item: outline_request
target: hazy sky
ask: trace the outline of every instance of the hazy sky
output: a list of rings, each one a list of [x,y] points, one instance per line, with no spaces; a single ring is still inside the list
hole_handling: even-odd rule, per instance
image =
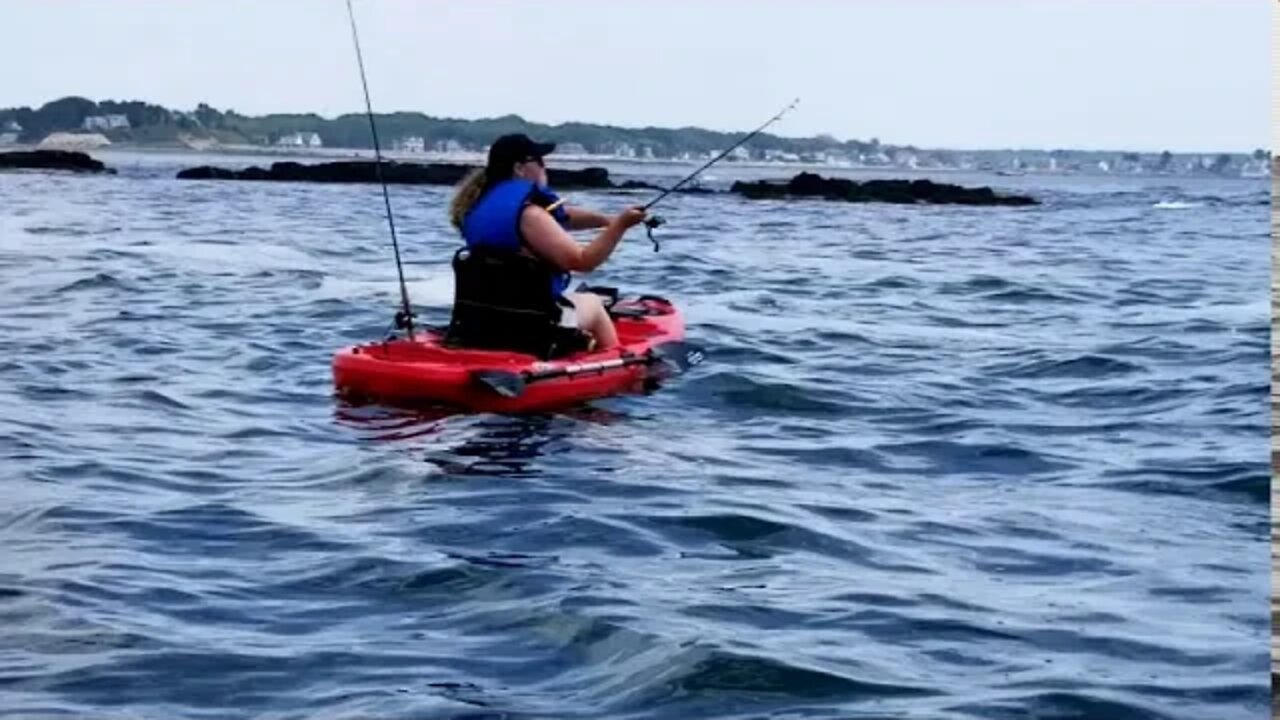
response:
[[[841,139],[879,137],[883,142],[959,148],[1017,147],[1213,151],[1245,151],[1270,145],[1272,0],[408,0],[354,0],[375,111],[412,110],[434,115],[472,118],[510,113],[547,123],[577,120],[632,126],[698,126],[741,131],[758,125],[797,95],[802,103],[771,130],[784,135],[832,134]],[[343,0],[0,0],[0,106],[36,105],[70,93],[97,99],[142,99],[184,110],[203,102],[249,114],[316,111],[326,116],[365,108]]]

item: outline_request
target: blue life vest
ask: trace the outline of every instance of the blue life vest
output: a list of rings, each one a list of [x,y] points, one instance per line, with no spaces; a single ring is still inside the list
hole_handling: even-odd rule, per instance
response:
[[[524,242],[519,226],[522,211],[527,204],[534,204],[546,208],[557,202],[559,197],[548,188],[524,179],[510,179],[497,184],[481,197],[464,218],[461,231],[469,248],[481,247],[519,252]],[[558,272],[553,279],[551,291],[553,296],[559,296],[566,291],[572,278],[569,272]],[[569,217],[562,205],[553,209],[551,213],[562,227],[568,227]]]

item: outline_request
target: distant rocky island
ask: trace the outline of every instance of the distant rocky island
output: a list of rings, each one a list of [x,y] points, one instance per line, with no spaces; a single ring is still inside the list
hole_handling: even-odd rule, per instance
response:
[[[880,202],[902,204],[941,204],[1025,206],[1039,204],[1034,198],[1021,195],[1000,195],[988,187],[970,188],[927,180],[875,180],[860,182],[839,178],[826,178],[813,173],[803,172],[786,181],[736,182],[727,192],[721,193],[697,186],[677,189],[678,194],[735,194],[748,199],[776,199],[807,198],[853,202]],[[209,166],[201,166],[180,170],[176,177],[181,180],[338,183],[377,183],[379,175],[377,162],[342,161],[310,164],[277,161],[268,168],[253,166],[240,170]],[[83,152],[36,150],[0,153],[0,169],[33,169],[115,173]],[[459,183],[474,166],[453,163],[423,164],[388,161],[382,163],[381,176],[388,184],[453,185]],[[548,168],[549,183],[558,190],[647,190],[662,191],[663,187],[636,180],[615,183],[605,167],[590,167],[582,169]]]
[[[1040,204],[1033,197],[1015,194],[1001,195],[988,187],[970,188],[923,179],[911,180],[873,180],[861,182],[840,178],[826,178],[814,173],[802,172],[784,183],[768,181],[748,182],[736,181],[729,191],[751,199],[777,199],[808,198],[854,202],[879,202],[901,204],[953,204],[983,206],[1025,206]]]
[[[191,110],[175,110],[141,101],[97,101],[70,95],[37,107],[0,108],[0,148],[15,144],[67,149],[88,149],[101,146],[299,153],[335,153],[365,151],[373,147],[366,114],[353,112],[328,119],[312,113],[249,116],[201,103]],[[829,135],[801,138],[762,133],[727,157],[725,162],[939,171],[958,170],[1017,175],[1028,173],[1148,174],[1153,175],[1270,176],[1271,152],[1260,148],[1250,153],[1140,153],[1126,151],[1047,149],[961,151],[882,142],[877,138],[840,140]],[[519,131],[558,143],[561,157],[694,162],[706,160],[732,145],[741,134],[694,128],[631,128],[576,122],[549,125],[530,121],[514,114],[480,119],[441,118],[412,111],[375,115],[384,150],[400,156],[483,154],[494,137]]]
[[[338,183],[378,183],[378,163],[371,161],[348,161],[313,163],[285,162],[272,163],[268,169],[254,166],[239,170],[208,166],[193,167],[179,171],[176,178],[186,180],[233,180]],[[459,183],[474,166],[454,163],[439,163],[425,164],[383,161],[381,171],[383,179],[390,184],[437,185],[453,185]],[[606,189],[615,187],[606,168],[593,167],[580,170],[548,168],[549,182],[553,187],[565,189]]]
[[[116,170],[107,168],[103,163],[81,152],[50,150],[35,150],[31,151],[0,152],[0,169],[24,169],[66,171],[76,173],[105,173],[114,174]]]
[[[859,202],[880,202],[902,204],[955,204],[985,206],[1016,206],[1037,205],[1038,201],[1026,195],[999,195],[989,187],[969,188],[926,180],[875,180],[860,182],[838,178],[827,178],[803,171],[786,182],[735,182],[728,192],[750,199],[778,199],[805,198]],[[239,180],[338,183],[377,183],[377,168],[374,162],[345,161],[313,164],[277,161],[268,169],[253,167],[238,171],[205,166],[182,170],[176,175],[180,180]],[[421,164],[389,162],[383,164],[382,175],[386,182],[397,184],[452,185],[460,182],[473,167],[461,164]],[[548,168],[548,182],[558,190],[601,189],[635,190],[640,189],[664,190],[659,186],[637,181],[614,184],[606,168],[591,167],[580,170]],[[682,192],[706,194],[713,192],[696,186]]]

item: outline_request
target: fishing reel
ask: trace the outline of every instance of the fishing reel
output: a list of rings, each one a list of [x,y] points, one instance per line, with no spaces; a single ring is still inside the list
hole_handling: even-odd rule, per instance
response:
[[[648,237],[653,244],[654,248],[654,252],[659,252],[659,241],[653,235],[654,230],[667,222],[662,216],[654,215],[645,219],[643,222],[646,227],[646,232]]]

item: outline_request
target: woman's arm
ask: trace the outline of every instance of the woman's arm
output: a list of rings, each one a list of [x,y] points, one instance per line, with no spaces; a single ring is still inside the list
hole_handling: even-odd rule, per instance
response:
[[[542,208],[530,205],[521,213],[520,228],[525,239],[538,255],[564,270],[572,272],[590,272],[604,263],[612,253],[627,230],[644,219],[643,209],[632,208],[605,222],[604,230],[585,246],[580,245]]]
[[[570,229],[576,230],[600,228],[606,227],[610,221],[610,217],[603,214],[588,210],[569,206],[566,210],[569,220]]]

